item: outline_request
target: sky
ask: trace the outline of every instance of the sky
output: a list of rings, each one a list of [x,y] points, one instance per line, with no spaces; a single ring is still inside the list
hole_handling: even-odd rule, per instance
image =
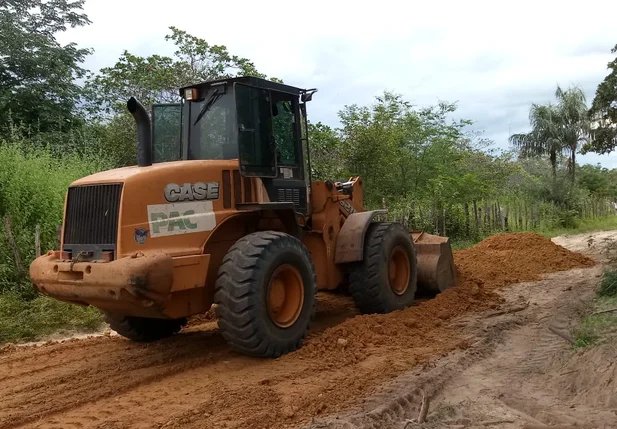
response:
[[[606,65],[616,56],[609,51],[617,44],[617,2],[612,0],[590,0],[572,3],[545,0],[506,2],[470,0],[430,2],[381,0],[361,6],[357,1],[315,0],[300,2],[234,0],[226,3],[194,0],[86,0],[84,10],[92,22],[89,26],[69,30],[58,37],[61,42],[76,42],[95,51],[86,61],[85,67],[94,71],[114,64],[125,49],[136,55],[173,54],[173,45],[163,39],[172,25],[213,44],[225,45],[231,53],[252,60],[260,72],[283,79],[289,85],[318,89],[308,107],[310,121],[338,126],[338,112],[347,104],[370,104],[384,90],[398,93],[417,106],[431,105],[442,101],[457,102],[456,117],[474,120],[473,128],[495,142],[495,147],[507,149],[509,134],[529,131],[528,114],[531,103],[553,102],[556,86],[580,85],[590,105],[597,86],[608,73]],[[617,152],[609,155],[578,155],[578,161],[617,169]]]

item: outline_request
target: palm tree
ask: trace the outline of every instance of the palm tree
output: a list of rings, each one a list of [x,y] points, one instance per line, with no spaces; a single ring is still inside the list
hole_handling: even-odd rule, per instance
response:
[[[548,156],[551,163],[553,176],[556,177],[557,161],[559,154],[565,153],[569,154],[569,162],[568,169],[570,170],[572,183],[575,179],[575,171],[576,153],[581,143],[587,142],[590,130],[590,122],[587,115],[587,108],[584,93],[579,87],[573,87],[565,91],[558,86],[555,93],[557,100],[557,105],[550,104],[544,105],[532,104],[529,115],[531,132],[511,135],[509,140],[518,150],[522,157],[537,157]]]
[[[563,147],[558,138],[557,125],[559,114],[557,107],[551,104],[543,105],[533,104],[530,108],[529,119],[531,127],[531,131],[527,133],[512,134],[508,140],[518,149],[521,156],[527,158],[548,156],[551,164],[553,174],[554,178],[556,175],[558,155],[563,152]]]
[[[586,98],[581,88],[574,87],[564,91],[558,86],[556,90],[555,95],[558,101],[559,117],[557,135],[559,140],[570,155],[569,165],[572,183],[575,179],[575,171],[576,153],[581,145],[588,142],[591,128],[591,124],[587,112]]]

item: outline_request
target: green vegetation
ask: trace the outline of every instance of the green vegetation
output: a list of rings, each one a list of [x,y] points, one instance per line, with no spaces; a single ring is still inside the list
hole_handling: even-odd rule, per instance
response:
[[[617,294],[610,296],[601,296],[594,300],[592,304],[593,311],[588,316],[584,317],[580,325],[574,332],[575,347],[584,347],[594,345],[606,340],[614,335],[617,325],[617,311],[604,313],[598,313],[602,311],[617,308]],[[617,272],[610,272],[613,277],[613,281],[617,280]]]
[[[610,253],[610,250],[615,247],[615,243],[611,243],[607,248],[611,267],[604,272],[602,279],[597,292],[597,298],[592,302],[590,314],[584,317],[580,325],[574,332],[574,337],[576,342],[575,346],[582,347],[593,345],[612,337],[617,331],[617,273],[615,255]]]
[[[616,298],[617,300],[617,271],[613,270],[604,273],[604,275],[600,287],[598,294],[603,297]]]
[[[607,68],[611,71],[598,86],[589,113],[589,117],[594,123],[591,134],[592,138],[588,143],[583,146],[582,153],[593,152],[603,154],[607,154],[615,150],[617,146],[617,91],[614,90],[617,88],[617,58],[607,64]],[[610,52],[614,54],[617,53],[617,44]]]
[[[15,246],[11,244],[4,227],[0,229],[0,341],[32,340],[62,328],[91,330],[100,325],[98,311],[55,302],[37,295],[28,280],[27,269],[35,255],[34,234],[39,226],[43,252],[55,248],[56,226],[60,223],[66,188],[73,180],[97,171],[136,163],[136,129],[124,106],[128,97],[135,96],[148,107],[154,102],[177,102],[178,87],[197,81],[240,75],[265,76],[251,60],[234,55],[223,45],[213,45],[174,26],[163,41],[174,46],[174,54],[139,56],[126,51],[112,64],[97,71],[87,71],[81,66],[92,50],[73,43],[63,45],[54,37],[68,28],[90,24],[82,9],[85,0],[4,0],[0,5],[0,125],[0,215],[9,219]],[[599,87],[591,109],[594,115],[603,114],[602,128],[595,128],[581,91],[575,87],[564,90],[557,88],[555,103],[531,106],[530,132],[512,136],[509,149],[500,151],[475,128],[471,118],[457,118],[457,105],[447,102],[426,106],[414,106],[400,94],[384,92],[367,105],[350,104],[339,111],[340,126],[334,127],[321,123],[309,123],[313,178],[343,180],[356,175],[363,175],[367,208],[388,207],[390,219],[399,221],[411,228],[450,235],[457,247],[465,246],[498,231],[536,231],[548,235],[612,228],[617,218],[608,202],[617,200],[617,171],[589,165],[577,166],[576,155],[580,150],[612,151],[609,122],[615,123],[614,95],[615,63],[610,63],[613,71]]]
[[[36,340],[55,333],[64,334],[94,332],[102,326],[103,321],[99,311],[91,307],[83,307],[58,301],[41,295],[31,300],[24,300],[22,296],[16,293],[9,292],[0,294],[0,343],[8,342]]]

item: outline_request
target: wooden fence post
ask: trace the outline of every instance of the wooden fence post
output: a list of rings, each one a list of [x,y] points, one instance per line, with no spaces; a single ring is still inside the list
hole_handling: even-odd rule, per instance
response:
[[[465,234],[468,238],[470,235],[470,220],[469,205],[466,201],[464,204],[465,228]]]
[[[477,202],[475,199],[471,202],[473,203],[474,216],[475,224],[475,229],[477,235],[480,229],[480,222],[478,210],[477,206]]]
[[[20,254],[11,229],[11,225],[10,216],[6,215],[4,221],[5,230],[9,244],[12,250],[13,255],[15,264],[20,276],[25,276],[25,272],[23,266]]]
[[[442,236],[446,236],[446,209],[444,206],[442,213]]]
[[[508,222],[509,218],[509,211],[510,207],[508,204],[505,209],[505,216],[502,216],[502,220],[503,226],[504,231],[509,231],[509,226]]]
[[[37,258],[41,256],[40,234],[40,225],[37,224],[36,226],[35,233],[35,253]]]

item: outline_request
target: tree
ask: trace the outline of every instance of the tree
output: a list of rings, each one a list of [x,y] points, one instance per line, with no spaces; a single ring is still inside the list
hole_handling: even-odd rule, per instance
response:
[[[179,88],[198,82],[241,75],[264,77],[250,60],[230,54],[224,45],[211,45],[204,40],[191,35],[172,26],[171,33],[164,37],[166,41],[171,41],[176,47],[173,57],[163,56],[155,54],[147,57],[139,57],[125,50],[114,66],[102,68],[98,74],[89,79],[86,85],[89,101],[90,112],[96,116],[108,118],[118,114],[124,114],[126,110],[125,103],[130,96],[134,96],[146,106],[156,102],[179,102]]]
[[[439,206],[456,195],[458,170],[457,166],[469,144],[461,131],[470,121],[449,121],[447,117],[457,109],[455,105],[446,103],[420,108],[414,107],[399,94],[384,92],[369,106],[347,105],[339,114],[343,127],[335,133],[340,137],[340,149],[332,150],[348,175],[362,175],[366,184],[365,199],[369,206],[379,206],[383,198],[392,203],[397,203],[408,208],[411,202],[427,198]]]
[[[314,124],[309,122],[308,127],[310,150],[311,171],[313,180],[342,180],[347,179],[350,175],[345,169],[344,160],[342,154],[342,141],[338,132],[334,129],[320,122]]]
[[[565,149],[569,152],[570,157],[568,166],[570,170],[572,184],[575,180],[576,154],[581,145],[588,142],[588,137],[590,133],[590,122],[587,115],[587,107],[584,93],[580,87],[572,87],[565,91],[558,86],[556,90],[555,95],[558,101],[558,107],[557,138]]]
[[[554,178],[556,175],[558,155],[564,150],[563,146],[557,137],[556,122],[555,118],[558,114],[556,107],[551,104],[543,105],[534,104],[530,107],[529,120],[531,127],[531,131],[527,133],[521,133],[510,135],[509,142],[515,146],[523,158],[531,158],[548,156],[552,169]]]
[[[0,135],[6,135],[12,124],[22,124],[34,131],[65,131],[73,126],[80,119],[76,106],[81,94],[81,89],[75,80],[85,76],[86,72],[80,65],[90,50],[80,49],[73,43],[63,46],[56,40],[54,35],[71,27],[87,25],[90,21],[81,11],[84,1],[54,0],[5,0],[0,3],[0,98],[0,111],[11,113],[0,116]]]
[[[587,108],[584,93],[579,87],[572,87],[565,91],[558,85],[555,94],[557,104],[538,105],[532,104],[529,116],[531,131],[527,133],[514,134],[508,139],[517,148],[523,157],[537,157],[548,156],[552,167],[553,177],[556,177],[558,156],[563,153],[569,154],[568,167],[572,184],[575,180],[576,154],[581,144],[588,141],[590,129],[590,124],[587,114]]]
[[[617,199],[617,170],[611,170],[601,167],[601,165],[591,165],[587,164],[579,167],[578,182],[583,188],[588,190],[591,195],[602,197],[609,197],[614,200]]]
[[[607,154],[613,151],[617,145],[617,56],[613,61],[609,62],[607,66],[610,72],[598,86],[588,115],[595,125],[591,133],[591,140],[583,146],[582,153],[595,152],[601,154]],[[612,54],[617,53],[617,44],[611,51]]]
[[[136,129],[134,121],[126,109],[126,102],[132,95],[148,108],[154,103],[171,103],[180,101],[179,88],[198,82],[241,75],[264,77],[250,60],[229,53],[226,47],[221,45],[211,45],[205,41],[175,27],[169,27],[171,31],[164,39],[174,44],[176,48],[173,56],[151,55],[143,58],[125,50],[113,66],[103,68],[87,80],[85,87],[88,111],[94,122],[98,122],[102,129],[101,147],[114,155],[115,165],[122,166],[134,163],[136,148]]]

